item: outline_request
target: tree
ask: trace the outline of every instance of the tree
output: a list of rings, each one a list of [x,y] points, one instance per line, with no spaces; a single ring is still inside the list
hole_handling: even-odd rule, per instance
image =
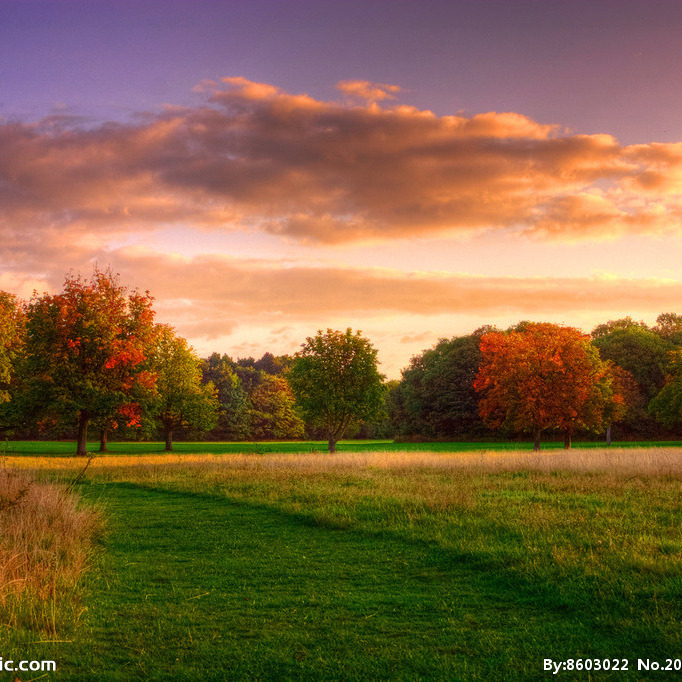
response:
[[[250,397],[252,406],[250,413],[251,419],[251,431],[252,437],[258,440],[269,439],[294,439],[304,437],[304,423],[295,411],[295,399],[290,386],[286,379],[280,376],[274,376],[261,372],[262,376]]]
[[[481,336],[482,362],[474,384],[476,390],[481,392],[480,411],[482,417],[493,427],[530,432],[534,440],[534,450],[539,450],[541,432],[546,429],[561,429],[565,435],[565,447],[570,447],[572,434],[576,428],[599,429],[603,424],[604,411],[612,396],[607,365],[600,360],[598,352],[590,342],[589,338],[576,329],[547,323],[530,323],[526,322],[505,333],[495,332]]]
[[[13,428],[19,427],[25,423],[30,412],[23,397],[22,387],[24,383],[26,317],[25,316],[25,306],[14,295],[4,292],[0,292],[0,431],[5,432]]]
[[[676,347],[673,343],[642,323],[634,323],[629,317],[598,326],[593,332],[593,343],[599,350],[601,358],[611,361],[631,374],[636,381],[645,407],[659,392],[665,383],[670,351]],[[622,421],[623,426],[631,434],[648,437],[656,435],[659,429],[652,417],[648,415],[644,409],[629,410]]]
[[[652,330],[662,338],[673,343],[678,346],[682,346],[682,316],[675,313],[662,313],[656,319],[657,324]]]
[[[473,386],[480,362],[480,339],[485,330],[477,331],[470,335],[440,340],[434,348],[426,350],[420,355],[412,358],[408,367],[403,370],[399,388],[400,398],[397,403],[394,395],[392,402],[397,427],[405,435],[418,435],[426,437],[449,438],[468,436],[482,433],[483,423],[478,412],[478,396]],[[399,405],[401,410],[395,411]]]
[[[14,378],[17,364],[23,353],[25,342],[25,312],[14,295],[0,291],[0,402],[7,402],[10,398],[10,387]]]
[[[324,333],[320,330],[315,337],[308,337],[299,352],[295,355],[293,365],[288,376],[298,404],[306,420],[323,427],[327,435],[329,452],[335,452],[337,443],[353,419],[372,419],[381,409],[384,398],[383,376],[377,370],[377,353],[368,339],[349,328],[344,332],[328,329]]]
[[[251,403],[239,377],[234,370],[235,365],[228,356],[214,353],[202,363],[202,383],[211,382],[215,388],[219,407],[218,423],[208,435],[214,440],[243,440],[249,437]]]
[[[682,349],[670,352],[670,360],[669,371],[664,384],[659,393],[649,402],[649,410],[659,422],[668,427],[673,427],[682,422]]]
[[[77,455],[86,455],[87,431],[91,420],[112,418],[117,415],[131,424],[139,419],[139,405],[136,401],[137,393],[153,388],[154,377],[145,364],[154,333],[152,299],[148,292],[143,294],[136,291],[128,294],[113,272],[96,270],[90,280],[71,274],[66,277],[62,294],[34,295],[27,307],[26,346],[27,391],[36,410],[58,418],[78,421]]]
[[[613,334],[614,332],[634,330],[639,330],[650,331],[649,327],[642,321],[636,321],[628,316],[627,317],[609,321],[596,326],[593,330],[591,335],[593,340]]]
[[[605,408],[604,419],[606,426],[606,439],[607,445],[611,445],[611,433],[612,425],[628,419],[637,419],[631,415],[636,415],[642,411],[645,406],[638,383],[632,374],[618,365],[607,360],[608,369],[612,382],[613,399]]]
[[[270,375],[278,376],[284,373],[290,365],[290,358],[287,356],[275,356],[267,351],[259,360],[255,361],[253,365],[255,369],[260,370]]]
[[[158,334],[153,356],[153,366],[156,376],[156,397],[151,407],[152,413],[163,429],[166,451],[171,451],[174,431],[181,428],[190,426],[200,430],[209,430],[216,424],[218,413],[218,403],[212,383],[201,384],[201,360],[183,337],[178,337],[169,325],[158,325]]]
[[[637,381],[647,401],[657,394],[665,381],[666,369],[668,362],[668,352],[673,349],[673,345],[644,325],[638,324],[632,324],[621,328],[615,327],[607,333],[593,333],[594,344],[599,350],[602,358],[610,360],[632,374]],[[595,331],[606,325],[601,325]]]

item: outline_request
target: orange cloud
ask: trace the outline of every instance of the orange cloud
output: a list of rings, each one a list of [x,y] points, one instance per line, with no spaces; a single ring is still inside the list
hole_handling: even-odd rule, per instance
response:
[[[349,80],[337,82],[336,89],[349,96],[360,98],[368,102],[380,101],[389,99],[394,100],[397,93],[401,91],[400,87],[395,85],[374,83],[364,80]]]
[[[517,113],[485,113],[472,116],[441,116],[405,105],[378,104],[398,95],[399,87],[362,81],[342,81],[340,91],[366,100],[362,105],[327,102],[242,78],[224,78],[220,83],[204,82],[199,89],[205,103],[193,108],[171,107],[124,124],[89,125],[73,116],[50,117],[38,123],[0,123],[0,216],[4,238],[41,240],[53,230],[70,240],[91,232],[127,234],[179,224],[219,230],[262,230],[302,242],[330,244],[492,230],[511,230],[551,239],[591,239],[622,234],[677,231],[682,192],[682,146],[654,144],[623,148],[610,135],[569,135]]]
[[[308,322],[323,325],[325,320],[342,318],[350,321],[402,314],[425,316],[474,315],[484,319],[499,316],[541,316],[566,313],[622,311],[626,314],[644,314],[677,309],[682,298],[682,282],[653,279],[632,279],[617,277],[490,277],[429,273],[405,273],[384,269],[360,269],[293,266],[282,267],[282,263],[256,260],[245,261],[215,256],[204,256],[188,259],[165,256],[139,250],[119,253],[112,264],[126,282],[135,283],[159,295],[157,307],[161,318],[177,325],[181,332],[191,337],[213,338],[229,334],[240,324],[268,323],[281,330],[293,323]]]

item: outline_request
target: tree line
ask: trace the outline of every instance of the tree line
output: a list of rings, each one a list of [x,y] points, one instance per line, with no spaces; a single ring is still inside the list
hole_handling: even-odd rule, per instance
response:
[[[360,333],[328,331],[306,341],[296,356],[275,356],[267,352],[259,359],[236,359],[215,353],[203,360],[171,326],[154,322],[153,297],[147,292],[128,292],[113,272],[96,270],[90,279],[69,273],[59,294],[36,294],[26,303],[11,294],[0,291],[0,430],[7,436],[22,438],[75,438],[77,455],[86,455],[88,435],[97,430],[101,451],[106,451],[110,434],[120,439],[164,439],[167,450],[172,450],[174,437],[217,440],[269,440],[320,437],[328,439],[330,451],[355,420],[356,431],[371,419],[379,417],[384,403],[384,383],[377,369],[376,351]],[[326,357],[314,357],[322,350]]]
[[[23,438],[76,438],[78,454],[86,454],[88,434],[96,430],[103,452],[111,435],[119,439],[163,439],[169,451],[176,437],[212,440],[264,440],[325,438],[332,452],[343,435],[421,440],[479,440],[500,436],[531,435],[537,449],[544,433],[561,433],[568,448],[574,435],[616,434],[618,438],[654,439],[679,437],[682,414],[682,315],[663,313],[652,328],[628,317],[597,326],[589,336],[572,327],[524,321],[504,331],[488,325],[468,335],[443,340],[411,359],[400,380],[387,382],[377,369],[376,349],[360,332],[327,330],[305,340],[297,354],[236,359],[215,353],[203,360],[172,327],[154,322],[153,300],[148,292],[128,292],[113,272],[96,270],[91,278],[68,274],[60,294],[36,293],[27,303],[0,291],[0,428],[8,436]]]
[[[537,447],[541,433],[562,434],[568,447],[574,433],[593,438],[601,433],[609,444],[613,435],[622,440],[676,439],[682,435],[682,317],[674,313],[662,313],[652,327],[628,317],[600,324],[588,335],[574,328],[546,323],[521,322],[503,331],[490,326],[480,328],[468,335],[439,341],[435,346],[412,358],[389,393],[391,420],[400,439],[460,439],[479,440],[498,435],[512,437],[519,434],[532,436]]]

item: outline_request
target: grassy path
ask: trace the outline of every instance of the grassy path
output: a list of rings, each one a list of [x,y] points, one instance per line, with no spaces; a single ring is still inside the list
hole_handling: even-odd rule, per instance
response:
[[[435,544],[388,533],[345,530],[313,522],[309,517],[262,505],[233,501],[217,495],[146,488],[135,483],[87,483],[82,492],[87,498],[102,501],[110,518],[100,572],[93,572],[86,597],[87,610],[71,643],[31,645],[31,656],[56,659],[59,680],[378,679],[396,680],[435,679],[548,679],[542,671],[542,658],[596,655],[627,655],[627,636],[600,627],[593,614],[554,603],[548,596],[534,593],[533,586],[517,587],[492,566],[474,565]],[[635,679],[621,674],[612,679]]]
[[[466,642],[453,642],[450,631],[466,618],[474,625],[481,599],[480,590],[472,587],[469,574],[446,575],[442,563],[427,546],[416,547],[388,538],[384,539],[310,525],[306,519],[206,495],[143,489],[131,484],[108,485],[106,495],[115,530],[107,542],[109,559],[105,591],[99,585],[96,610],[86,619],[89,629],[88,656],[80,645],[60,668],[80,667],[79,675],[102,679],[104,670],[111,679],[151,678],[196,679],[372,678],[413,679],[436,672],[445,675],[467,666]]]

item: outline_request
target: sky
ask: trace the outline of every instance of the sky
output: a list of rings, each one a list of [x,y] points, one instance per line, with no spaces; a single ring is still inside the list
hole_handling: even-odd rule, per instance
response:
[[[682,312],[682,40],[682,3],[656,0],[287,1],[127,0],[0,1],[0,288],[28,299],[34,291],[59,291],[69,270],[89,276],[95,267],[115,270],[125,285],[153,293],[158,321],[172,324],[204,357],[214,351],[236,358],[294,352],[319,329],[361,329],[378,350],[383,373],[396,379],[412,357],[442,338],[466,334],[487,323],[503,328],[523,319],[556,322],[589,331],[600,322],[628,315],[652,324],[660,312]]]

